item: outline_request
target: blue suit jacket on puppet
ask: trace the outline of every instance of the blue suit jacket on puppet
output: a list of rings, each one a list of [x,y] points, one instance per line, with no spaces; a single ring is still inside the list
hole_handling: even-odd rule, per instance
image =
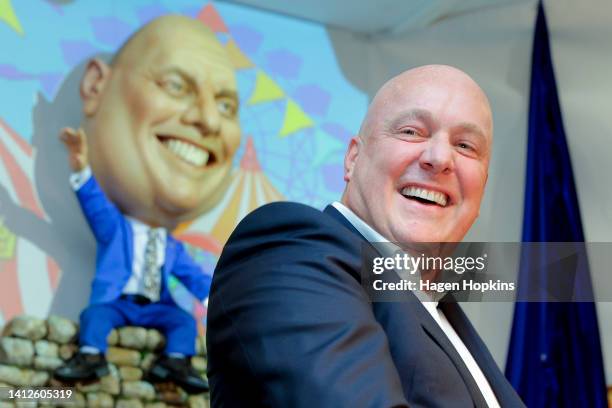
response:
[[[132,273],[133,253],[133,231],[129,222],[118,209],[106,196],[93,176],[75,193],[97,242],[96,271],[92,285],[90,304],[108,302],[116,299],[120,296]],[[168,280],[171,274],[179,279],[192,294],[201,300],[208,296],[211,280],[192,259],[186,251],[183,245],[169,234],[167,234],[165,260],[162,270],[162,285],[160,297],[160,301],[166,303],[175,303],[168,289]]]

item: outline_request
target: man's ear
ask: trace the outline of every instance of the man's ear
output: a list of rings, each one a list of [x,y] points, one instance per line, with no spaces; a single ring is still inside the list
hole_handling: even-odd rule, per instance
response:
[[[344,181],[348,182],[351,178],[353,173],[354,166],[357,159],[362,142],[359,136],[354,136],[351,140],[347,151],[345,155],[344,164]]]
[[[94,58],[88,62],[85,72],[80,85],[80,93],[83,104],[83,111],[86,116],[92,116],[97,110],[100,104],[101,98],[103,91],[107,85],[111,75],[111,67],[100,59]]]

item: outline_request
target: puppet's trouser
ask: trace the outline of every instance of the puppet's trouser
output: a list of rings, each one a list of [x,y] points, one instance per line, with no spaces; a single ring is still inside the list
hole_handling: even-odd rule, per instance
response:
[[[89,305],[80,315],[80,334],[79,341],[81,346],[92,346],[105,353],[107,347],[107,337],[113,328],[124,326],[139,326],[156,329],[165,335],[166,339],[165,353],[179,353],[189,357],[195,354],[195,341],[197,334],[196,322],[192,316],[177,306],[159,302],[142,305],[123,299],[118,299],[112,302]]]

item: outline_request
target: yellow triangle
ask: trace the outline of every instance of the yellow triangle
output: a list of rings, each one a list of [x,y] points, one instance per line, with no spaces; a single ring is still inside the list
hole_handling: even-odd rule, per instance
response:
[[[17,17],[11,4],[11,0],[0,0],[0,21],[4,21],[6,23],[14,30],[19,34],[23,36],[24,32],[23,29]]]
[[[315,124],[310,117],[304,112],[298,104],[289,99],[287,103],[283,125],[279,135],[282,136],[286,136],[296,131],[311,127]]]
[[[273,81],[270,77],[263,72],[258,70],[256,78],[255,88],[248,102],[250,104],[254,104],[282,99],[285,95],[284,92],[277,83]]]
[[[235,69],[242,69],[254,67],[254,65],[248,57],[242,52],[234,41],[230,40],[227,44],[226,47],[230,60],[233,65]]]

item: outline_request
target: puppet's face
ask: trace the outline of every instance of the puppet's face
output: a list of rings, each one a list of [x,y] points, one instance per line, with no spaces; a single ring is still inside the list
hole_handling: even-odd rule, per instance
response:
[[[162,26],[159,33],[147,33],[147,38],[129,43],[109,70],[109,77],[103,85],[98,103],[86,123],[90,149],[90,160],[94,173],[105,191],[123,212],[150,224],[172,227],[179,222],[195,218],[218,202],[227,184],[233,157],[240,143],[237,89],[234,72],[224,49],[212,34],[191,25],[171,27]]]

